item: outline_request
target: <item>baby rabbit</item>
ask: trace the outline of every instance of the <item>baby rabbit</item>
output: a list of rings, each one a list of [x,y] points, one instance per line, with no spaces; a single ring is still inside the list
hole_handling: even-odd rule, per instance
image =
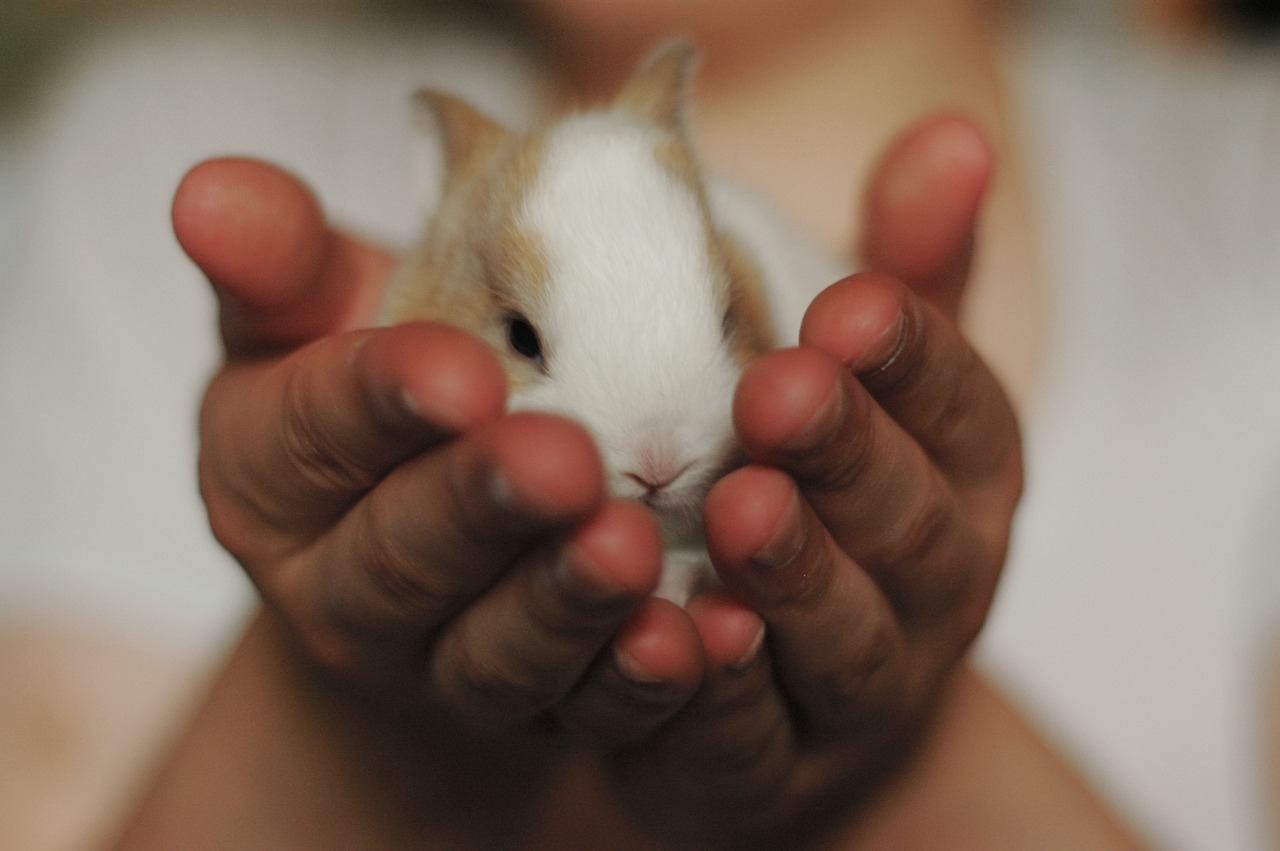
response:
[[[740,461],[731,423],[732,392],[746,362],[776,345],[794,342],[803,308],[818,290],[848,273],[843,266],[790,233],[744,191],[702,175],[684,127],[685,90],[695,52],[688,43],[674,40],[641,65],[610,103],[557,116],[525,135],[508,130],[452,95],[422,90],[416,97],[425,129],[439,134],[446,167],[441,199],[423,240],[394,275],[383,309],[382,321],[433,320],[460,326],[490,343],[505,365],[511,387],[510,408],[549,411],[571,417],[588,428],[602,453],[612,494],[644,501],[661,521],[667,554],[660,594],[681,603],[712,576],[701,540],[701,504],[711,484]]]

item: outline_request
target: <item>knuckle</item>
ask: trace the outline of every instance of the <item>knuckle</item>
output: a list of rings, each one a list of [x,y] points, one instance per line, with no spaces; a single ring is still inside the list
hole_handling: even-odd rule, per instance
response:
[[[202,453],[198,467],[198,490],[204,507],[207,526],[215,541],[243,567],[247,570],[252,578],[261,586],[270,565],[276,563],[281,555],[289,552],[294,542],[288,531],[270,522],[259,508],[259,501],[220,477],[211,468],[207,455]]]
[[[242,557],[246,542],[239,510],[235,500],[230,497],[222,484],[217,481],[211,470],[206,453],[202,451],[198,468],[198,486],[200,497],[205,508],[209,528],[216,541],[233,556],[238,559]]]
[[[852,492],[866,481],[875,467],[882,463],[880,435],[874,415],[872,400],[866,394],[854,392],[847,395],[848,407],[844,424],[836,437],[810,460],[810,470],[803,477],[808,487],[830,493]]]
[[[947,548],[958,516],[955,504],[948,491],[941,487],[929,487],[924,499],[904,512],[894,530],[884,536],[865,558],[868,566],[881,573],[890,572],[899,579],[909,579],[935,564]]]
[[[726,801],[736,798],[738,804],[758,804],[772,798],[782,783],[781,761],[775,757],[780,749],[772,730],[762,732],[757,735],[728,738],[714,737],[700,746],[697,756],[700,776],[717,778],[726,783],[717,793]]]
[[[288,649],[310,665],[318,672],[338,682],[369,684],[390,669],[378,657],[378,653],[365,634],[344,619],[340,613],[315,605],[286,582],[277,589],[278,593],[265,609],[266,614],[288,641]]]
[[[984,625],[995,597],[996,589],[1004,558],[1004,549],[998,548],[994,552],[976,543],[973,557],[962,561],[963,569],[956,571],[956,576],[950,580],[949,594],[944,600],[951,625],[951,644],[957,655],[961,654],[976,640]]]
[[[300,635],[300,641],[303,651],[309,660],[322,671],[328,675],[344,681],[356,681],[365,678],[369,672],[369,667],[356,641],[348,634],[340,630],[312,626],[303,630]]]
[[[322,418],[302,370],[295,369],[286,379],[282,415],[279,428],[281,448],[291,466],[309,485],[322,492],[360,494],[370,489],[377,481],[376,475],[362,466],[322,424]]]
[[[991,423],[990,411],[994,388],[975,351],[966,348],[946,364],[945,373],[930,383],[937,392],[932,396],[934,409],[923,417],[923,433],[927,434],[934,453],[944,459],[973,455],[974,423]]]
[[[809,534],[806,538],[799,555],[783,567],[772,570],[765,576],[750,581],[750,600],[771,608],[784,607],[799,611],[812,610],[820,607],[830,593],[832,584],[840,569],[835,548],[829,546],[829,540],[823,534]]]
[[[444,652],[439,658],[451,659],[449,669],[441,676],[444,694],[454,705],[455,709],[482,719],[529,719],[548,709],[548,700],[534,679],[494,656],[478,652],[476,643],[465,636],[452,643],[452,652]]]
[[[427,568],[424,560],[405,548],[397,536],[386,532],[388,525],[380,520],[378,503],[371,503],[356,531],[357,564],[364,578],[376,597],[402,616],[420,617],[438,614],[448,606],[450,596],[448,587]]]
[[[529,607],[528,611],[534,630],[539,637],[554,646],[574,646],[589,642],[595,643],[607,634],[607,629],[616,624],[621,607],[613,606],[592,608],[584,605],[553,604]]]
[[[904,652],[904,645],[899,635],[885,623],[868,630],[859,640],[843,665],[838,666],[831,672],[825,689],[830,717],[849,719],[865,718],[874,709],[878,701],[877,695],[888,687],[888,681],[898,669],[898,663]]]

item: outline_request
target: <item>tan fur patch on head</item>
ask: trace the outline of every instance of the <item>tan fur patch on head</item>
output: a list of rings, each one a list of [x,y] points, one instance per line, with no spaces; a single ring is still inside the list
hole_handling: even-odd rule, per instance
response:
[[[514,307],[534,313],[540,313],[549,296],[549,272],[545,252],[535,234],[515,221],[508,221],[503,225],[501,237],[483,248],[483,258],[486,275],[486,284],[496,295]]]
[[[486,197],[476,198],[476,203],[498,208],[501,217],[494,228],[485,234],[483,248],[490,277],[487,285],[507,291],[508,296],[526,301],[530,310],[547,302],[550,284],[548,266],[545,253],[536,236],[518,221],[518,214],[537,177],[545,146],[545,137],[542,132],[526,137],[491,181]]]
[[[719,253],[725,260],[729,284],[729,306],[726,315],[725,332],[735,358],[742,365],[777,346],[777,337],[772,318],[772,314],[760,272],[745,250],[733,238],[723,233],[716,233],[715,238],[719,246]]]
[[[725,335],[738,362],[744,364],[776,346],[776,334],[761,274],[748,253],[738,242],[726,234],[716,231],[708,223],[706,236],[710,255],[722,262],[724,276],[716,281],[717,287],[724,287],[717,294],[726,306]],[[666,136],[656,149],[657,161],[666,171],[694,192],[704,222],[711,223],[713,219],[703,186],[700,170],[695,155],[683,134],[673,133]]]
[[[777,346],[777,337],[768,300],[761,273],[746,250],[732,237],[716,230],[710,223],[714,221],[702,182],[701,172],[694,153],[683,133],[669,133],[656,147],[656,156],[660,165],[695,194],[702,220],[708,223],[706,237],[710,256],[721,261],[723,274],[715,282],[717,295],[725,306],[725,337],[737,362],[742,365]]]
[[[505,364],[511,385],[517,389],[531,379],[533,366],[510,350],[506,337],[506,321],[514,311],[525,315],[536,324],[538,312],[546,301],[550,284],[546,261],[535,237],[520,226],[516,218],[536,174],[543,147],[540,136],[520,137],[506,132],[502,137],[487,136],[485,146],[454,162],[461,170],[448,174],[440,204],[420,245],[405,259],[391,284],[382,320],[391,323],[419,320],[441,322],[467,330],[489,343]]]
[[[727,315],[732,314],[735,298],[734,277],[744,274],[752,268],[745,258],[737,258],[731,253],[738,251],[737,245],[726,246],[726,242],[712,227],[713,218],[703,185],[701,172],[694,153],[683,133],[669,133],[656,145],[655,154],[659,165],[674,178],[687,187],[694,195],[701,219],[705,224],[705,237],[709,256],[720,260],[723,273],[713,281],[717,298],[724,307]]]
[[[512,390],[522,390],[535,376],[537,371],[530,362],[512,350],[505,336],[505,321],[517,314],[531,321],[536,329],[548,299],[549,275],[545,253],[534,235],[514,221],[508,221],[503,228],[504,236],[484,249],[485,284],[489,291],[492,318],[498,325],[492,344],[504,363]],[[542,339],[544,358],[549,358],[548,342],[544,335]]]

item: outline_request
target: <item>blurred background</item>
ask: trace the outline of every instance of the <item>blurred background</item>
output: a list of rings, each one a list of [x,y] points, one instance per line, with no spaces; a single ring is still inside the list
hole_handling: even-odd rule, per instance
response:
[[[272,8],[330,10],[334,9],[381,14],[412,14],[417,7],[450,5],[427,0],[248,0],[6,0],[0,7],[0,109],[9,109],[40,80],[39,73],[82,32],[123,19],[196,6],[226,9],[229,13],[259,11]],[[1280,30],[1280,0],[1072,0],[1015,0],[1015,2],[1065,6],[1113,6],[1140,19],[1154,31],[1181,37],[1228,34],[1235,37],[1257,39],[1274,37]]]
[[[456,5],[444,0],[170,0],[5,0],[0,5],[0,269],[18,230],[22,189],[15,138],[26,107],[63,56],[73,53],[80,38],[100,29],[197,8],[206,14],[211,10],[235,16],[280,10],[325,12],[364,16],[409,16]],[[1253,41],[1275,39],[1280,33],[1280,0],[1011,0],[1014,4],[1060,7],[1069,13],[1075,6],[1084,18],[1119,15],[1137,20],[1143,30],[1164,38],[1190,40],[1225,37]],[[479,4],[470,1],[466,6],[500,5],[501,0]]]

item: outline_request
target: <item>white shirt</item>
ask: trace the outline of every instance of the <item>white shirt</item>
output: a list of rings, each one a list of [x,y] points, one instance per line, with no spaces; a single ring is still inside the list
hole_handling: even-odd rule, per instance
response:
[[[1070,748],[1094,778],[1148,834],[1170,848],[1243,849],[1267,847],[1262,750],[1263,653],[1272,635],[1280,585],[1280,118],[1279,56],[1222,52],[1177,56],[1091,35],[1029,42],[1015,67],[1030,135],[1051,273],[1053,318],[1043,396],[1027,421],[1029,486],[1016,526],[1012,558],[982,647],[984,661]]]

